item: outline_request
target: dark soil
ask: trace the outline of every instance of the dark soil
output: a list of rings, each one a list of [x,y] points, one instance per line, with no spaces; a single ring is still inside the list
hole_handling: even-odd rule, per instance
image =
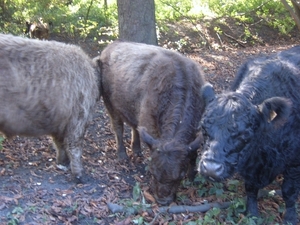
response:
[[[208,221],[205,213],[158,214],[156,205],[148,188],[149,175],[147,171],[149,153],[146,147],[142,158],[131,158],[130,163],[118,162],[116,152],[114,136],[110,128],[109,119],[101,100],[93,111],[93,118],[85,135],[83,159],[85,172],[83,185],[74,183],[70,171],[65,171],[57,168],[55,162],[55,153],[49,137],[30,138],[16,137],[12,140],[5,140],[0,151],[0,224],[148,224],[198,224],[203,224],[199,220]],[[277,31],[261,24],[251,27],[254,36],[243,39],[243,24],[238,24],[228,19],[221,27],[223,34],[218,36],[213,29],[219,21],[212,21],[210,26],[204,28],[203,24],[192,24],[187,20],[168,25],[170,29],[166,32],[161,34],[160,45],[169,48],[177,49],[188,57],[202,65],[207,80],[213,84],[218,92],[227,88],[232,80],[237,69],[246,59],[263,53],[271,53],[289,48],[299,43],[299,32],[295,30],[288,36],[279,35]],[[245,196],[242,181],[238,182],[236,191],[231,191],[226,182],[218,189],[216,185],[207,182],[198,177],[202,183],[191,183],[186,180],[182,181],[177,200],[173,205],[194,205],[206,202],[226,201]],[[259,203],[260,211],[263,217],[275,216],[273,221],[265,224],[281,223],[283,204],[280,196],[262,198]],[[98,43],[90,40],[80,41],[63,37],[58,34],[52,34],[51,39],[80,45],[91,57],[97,56],[102,49]],[[135,214],[125,213],[113,213],[107,208],[107,203],[111,202],[123,205],[140,205],[144,202],[152,211],[139,211]],[[226,220],[229,211],[223,210],[210,224],[218,224],[217,218],[221,224],[233,224]],[[125,139],[128,153],[131,157],[129,128],[126,127]],[[269,190],[279,189],[280,179],[268,187]],[[243,213],[232,215],[236,222],[244,220]],[[141,194],[136,198],[132,190],[141,190]],[[201,44],[203,41],[202,34],[210,44],[205,46]],[[212,190],[224,191],[223,196]]]

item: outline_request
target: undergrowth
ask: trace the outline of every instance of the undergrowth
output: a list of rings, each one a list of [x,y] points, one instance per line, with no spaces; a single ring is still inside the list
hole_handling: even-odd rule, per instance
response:
[[[89,0],[47,0],[43,1],[27,0],[15,0],[8,4],[0,5],[0,32],[5,33],[11,33],[17,35],[24,35],[25,27],[25,21],[36,21],[40,18],[47,22],[52,22],[53,26],[51,32],[70,37],[89,38],[97,40],[104,36],[106,40],[112,40],[118,37],[118,24],[117,5],[116,0],[99,1]],[[208,18],[213,19],[218,19],[226,17],[230,17],[245,24],[245,26],[262,21],[278,30],[281,33],[288,34],[295,25],[293,20],[286,9],[279,0],[274,1],[266,0],[228,0],[230,1],[217,0],[155,0],[157,29],[159,36],[159,31],[165,31],[167,23],[179,21],[183,18],[187,19],[193,24],[199,33],[201,32],[196,25],[198,22]],[[249,35],[249,30],[245,29],[245,36]],[[179,45],[184,44],[184,40],[182,40]]]
[[[193,204],[208,204],[208,201],[215,202],[230,202],[229,207],[224,208],[214,207],[205,212],[194,213],[188,216],[188,212],[182,214],[182,224],[189,225],[217,225],[226,224],[230,225],[247,224],[251,225],[276,224],[274,213],[266,211],[262,213],[260,218],[246,216],[246,200],[245,196],[241,195],[243,192],[243,182],[238,179],[234,179],[228,180],[222,183],[210,182],[200,176],[197,176],[193,183],[184,179],[181,184],[182,188],[177,194],[177,205],[185,205],[186,199],[192,196],[187,196],[184,190],[191,189],[197,190],[193,200]],[[146,216],[148,212],[156,208],[156,204],[148,203],[145,199],[140,183],[136,183],[133,189],[132,199],[121,200],[121,201],[117,203],[124,207],[124,212],[110,215],[119,219],[116,220],[121,221],[130,218],[131,223],[140,225],[144,224],[147,225],[154,224],[159,220],[160,223],[168,222],[169,225],[176,224],[180,220],[180,216],[176,216],[177,221],[173,221],[174,217],[169,213],[157,213],[148,217]],[[280,206],[277,213],[282,213],[282,209]],[[263,199],[268,199],[268,196],[264,196]],[[184,218],[190,218],[187,220]]]

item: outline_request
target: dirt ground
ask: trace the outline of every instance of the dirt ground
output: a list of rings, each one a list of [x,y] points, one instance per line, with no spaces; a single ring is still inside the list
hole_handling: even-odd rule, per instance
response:
[[[110,128],[109,119],[101,100],[93,111],[93,118],[85,134],[83,160],[85,172],[84,184],[77,184],[73,182],[70,171],[65,171],[57,168],[55,162],[55,153],[49,137],[30,138],[16,137],[12,140],[4,140],[3,147],[0,151],[0,224],[120,224],[197,224],[200,218],[205,219],[205,213],[197,213],[163,214],[155,213],[158,206],[153,202],[151,194],[148,189],[149,174],[147,172],[149,153],[146,147],[142,158],[136,158],[125,164],[117,161],[114,137]],[[265,53],[271,53],[286,49],[300,43],[297,31],[290,36],[283,37],[273,31],[262,28],[264,34],[257,34],[260,40],[253,44],[247,42],[239,43],[238,27],[233,28],[229,26],[223,29],[232,37],[213,35],[213,29],[202,31],[210,43],[210,48],[197,45],[200,41],[198,32],[183,23],[170,26],[169,33],[161,34],[160,45],[165,47],[178,49],[188,57],[201,64],[207,80],[213,84],[218,92],[228,88],[239,65],[249,57]],[[193,205],[208,202],[225,201],[210,189],[216,187],[211,184],[201,185],[211,194],[199,195],[201,187],[185,180],[179,189],[177,201],[172,205]],[[273,223],[281,223],[282,209],[282,199],[266,198],[260,201],[259,206],[263,216],[275,216]],[[139,211],[135,213],[112,213],[107,206],[109,202],[127,206],[143,204],[153,209],[152,213],[148,211]],[[92,57],[96,56],[102,48],[95,42],[87,40],[83,42],[76,42]],[[132,154],[130,150],[130,129],[126,127],[125,139],[128,155]],[[242,184],[234,194],[240,197],[245,196]],[[75,41],[63,39],[58,35],[53,35],[51,39],[73,43]],[[135,198],[136,189],[140,191],[139,197]],[[239,219],[243,220],[243,214],[238,214]],[[183,45],[179,46],[182,40],[186,40]],[[275,182],[274,189],[279,189]],[[215,221],[209,224],[219,224]],[[176,31],[176,36],[172,34]],[[226,224],[235,224],[227,222]]]

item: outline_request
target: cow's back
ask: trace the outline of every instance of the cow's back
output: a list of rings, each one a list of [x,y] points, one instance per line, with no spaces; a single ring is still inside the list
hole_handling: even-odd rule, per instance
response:
[[[107,47],[101,54],[101,60],[103,64],[102,70],[103,98],[107,105],[117,111],[124,120],[132,126],[142,125],[146,127],[154,133],[157,128],[153,128],[153,121],[149,122],[149,119],[160,121],[162,115],[167,115],[171,118],[173,113],[183,116],[186,107],[191,107],[187,110],[194,112],[193,118],[197,115],[199,118],[203,109],[200,94],[200,88],[205,83],[197,64],[175,52],[155,46],[135,43],[121,42],[117,41]],[[173,102],[175,108],[169,108]],[[179,112],[175,112],[177,107]]]
[[[274,148],[278,148],[281,153],[281,158],[286,158],[286,162],[293,164],[294,161],[300,153],[300,140],[298,137],[300,133],[300,69],[300,45],[287,50],[266,56],[261,56],[250,60],[241,66],[232,87],[232,90],[242,93],[256,105],[260,104],[266,99],[274,97],[283,97],[292,102],[292,106],[290,116],[283,127],[276,129],[271,132],[267,132],[262,135],[263,142],[257,144],[266,146],[265,143],[271,144],[274,143]]]
[[[82,111],[82,116],[86,116],[86,109],[90,110],[99,96],[99,90],[95,71],[95,67],[91,59],[78,47],[52,41],[43,41],[33,40],[7,35],[0,35],[0,102],[1,106],[0,115],[0,129],[4,130],[10,127],[7,133],[23,135],[36,135],[49,134],[63,127],[73,119],[72,113]]]
[[[288,50],[266,56],[262,56],[251,59],[242,65],[239,70],[231,87],[231,91],[237,91],[245,94],[247,98],[251,99],[252,103],[259,104],[265,99],[276,96],[279,97],[285,97],[291,99],[299,110],[300,110],[300,92],[295,90],[300,90],[300,46],[296,46]]]

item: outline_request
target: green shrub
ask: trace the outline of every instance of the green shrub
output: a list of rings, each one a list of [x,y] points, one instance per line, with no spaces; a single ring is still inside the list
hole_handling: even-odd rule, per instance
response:
[[[78,35],[82,37],[93,36],[91,37],[98,35],[98,31],[101,27],[110,26],[117,26],[117,9],[116,2],[112,0],[107,2],[109,7],[105,8],[104,1],[86,0],[75,0],[69,3],[67,0],[46,0],[42,1],[28,0],[18,0],[11,2],[14,4],[7,4],[7,8],[0,21],[0,31],[4,33],[11,33],[17,35],[22,35],[25,30],[25,21],[36,21],[42,17],[44,22],[52,22],[53,26],[52,32],[61,33],[70,36]]]
[[[279,30],[280,33],[286,34],[290,32],[295,25],[295,23],[284,6],[282,4],[280,0],[269,1],[263,0],[206,0],[202,0],[202,3],[208,5],[210,10],[217,14],[217,17],[232,17],[238,19],[242,22],[248,23],[252,23],[261,19],[267,22],[271,26]]]
[[[3,136],[3,135],[0,134],[0,149],[1,151],[3,149],[3,145],[2,144],[5,139]]]

